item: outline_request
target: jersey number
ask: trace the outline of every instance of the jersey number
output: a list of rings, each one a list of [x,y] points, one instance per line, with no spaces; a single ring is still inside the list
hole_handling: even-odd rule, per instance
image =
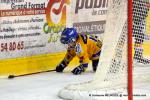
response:
[[[82,51],[82,49],[79,43],[78,45],[77,43],[76,48],[76,54],[80,54]]]

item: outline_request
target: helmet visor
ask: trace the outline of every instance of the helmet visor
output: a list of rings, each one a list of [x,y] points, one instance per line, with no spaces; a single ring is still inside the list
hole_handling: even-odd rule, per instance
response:
[[[71,42],[73,43],[63,44],[64,46],[67,50],[71,50],[75,48],[76,44],[75,42]]]

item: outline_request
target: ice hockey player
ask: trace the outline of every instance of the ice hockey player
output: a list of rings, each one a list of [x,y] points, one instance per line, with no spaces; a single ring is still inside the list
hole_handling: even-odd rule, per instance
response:
[[[92,67],[94,72],[96,71],[98,64],[101,51],[102,43],[97,37],[89,35],[82,34],[78,34],[75,28],[65,28],[62,33],[61,35],[60,42],[63,44],[67,45],[67,52],[64,58],[58,66],[57,64],[56,71],[57,72],[63,72],[64,68],[67,67],[67,66],[72,59],[76,56],[79,58],[79,62],[80,64],[72,70],[72,73],[76,75],[80,74],[86,70],[88,66],[89,60],[92,60]]]

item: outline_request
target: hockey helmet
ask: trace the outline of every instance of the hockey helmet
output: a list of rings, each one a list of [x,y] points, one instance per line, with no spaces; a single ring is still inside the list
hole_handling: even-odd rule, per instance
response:
[[[60,42],[63,44],[69,44],[76,41],[78,35],[76,29],[74,28],[65,28],[62,33],[61,35]]]

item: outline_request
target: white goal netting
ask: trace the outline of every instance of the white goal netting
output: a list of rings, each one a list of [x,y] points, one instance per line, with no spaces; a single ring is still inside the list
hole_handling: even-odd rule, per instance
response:
[[[93,80],[89,82],[77,84],[69,85],[64,88],[60,90],[58,96],[64,99],[75,100],[123,100],[127,100],[128,99],[127,92],[127,74],[128,70],[127,61],[127,33],[128,35],[127,28],[127,0],[109,0],[108,7],[107,19],[106,23],[106,27],[104,35],[102,50],[99,65],[97,71]],[[138,30],[139,26],[135,25],[133,29],[134,49],[134,59],[136,67],[134,67],[134,71],[135,75],[134,80],[136,82],[140,82],[149,81],[150,77],[149,78],[150,74],[148,73],[145,75],[145,70],[141,66],[149,66],[149,62],[148,57],[144,57],[143,49],[139,48],[139,43],[141,46],[145,39],[149,38],[148,37],[147,35],[139,36],[140,35],[139,30],[140,30],[141,34],[143,29],[144,28]],[[133,8],[133,17],[137,16],[138,18],[138,14],[135,13],[138,8],[139,7],[135,6],[137,8]],[[136,5],[140,5],[135,2],[142,2],[142,0],[134,0],[132,5]],[[137,18],[133,18],[133,24],[136,23]],[[136,28],[138,32],[134,33]],[[142,74],[138,75],[139,72],[142,72]],[[138,65],[140,69],[140,70],[137,69]],[[147,91],[143,91],[146,92],[147,94]]]
[[[149,54],[147,54],[146,54],[144,58],[144,54],[144,45],[150,46],[150,32],[148,28],[150,27],[149,25],[148,27],[149,21],[147,20],[150,20],[150,19],[147,18],[150,17],[149,15],[148,17],[149,9],[150,5],[149,0],[133,0],[133,38],[134,42],[133,40],[134,48],[134,59],[137,63],[150,64],[150,59],[148,59]],[[145,50],[149,48],[147,48],[145,47]],[[148,51],[145,52],[146,53]],[[147,58],[146,56],[147,55]]]

